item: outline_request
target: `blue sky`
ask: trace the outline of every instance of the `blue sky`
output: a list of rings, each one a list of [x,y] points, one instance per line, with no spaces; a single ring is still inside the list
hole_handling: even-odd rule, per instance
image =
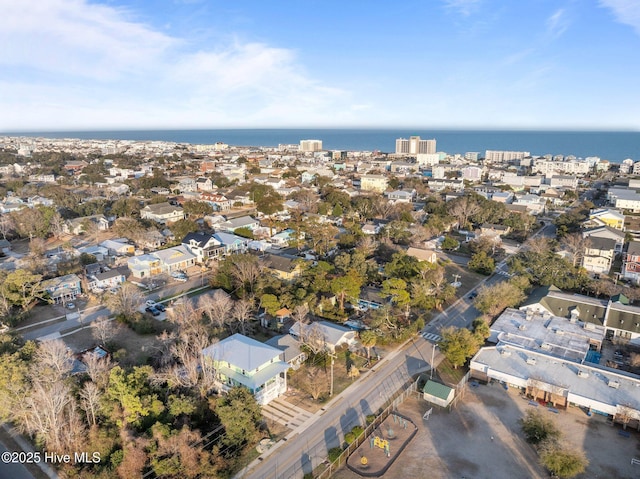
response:
[[[414,127],[429,128],[640,129],[640,0],[396,0],[271,0],[98,0],[0,0],[0,131],[183,128],[296,127]]]

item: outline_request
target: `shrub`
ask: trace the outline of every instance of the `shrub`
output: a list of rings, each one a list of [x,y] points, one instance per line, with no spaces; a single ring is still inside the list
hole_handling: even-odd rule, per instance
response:
[[[356,426],[352,429],[351,433],[355,436],[353,437],[357,439],[362,433],[363,435],[364,430],[365,429],[360,426]]]
[[[372,414],[366,416],[366,423],[367,425],[371,424],[375,421],[376,417],[376,415]]]
[[[347,445],[348,445],[352,444],[355,440],[356,437],[353,432],[348,432],[350,433],[345,434],[345,438],[344,438]]]
[[[333,447],[335,448],[331,448],[328,452],[328,458],[331,463],[335,462],[340,456],[341,455],[343,451],[342,449],[338,447]]]

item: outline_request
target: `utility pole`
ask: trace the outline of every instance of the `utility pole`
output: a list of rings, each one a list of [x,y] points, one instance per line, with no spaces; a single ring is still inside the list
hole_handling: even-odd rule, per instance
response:
[[[329,353],[331,360],[330,383],[330,397],[334,396],[333,395],[334,383],[334,365],[335,355],[331,353]]]
[[[434,344],[432,346],[432,355],[430,373],[430,379],[433,379],[434,362],[435,356],[435,350],[437,346],[438,345]]]

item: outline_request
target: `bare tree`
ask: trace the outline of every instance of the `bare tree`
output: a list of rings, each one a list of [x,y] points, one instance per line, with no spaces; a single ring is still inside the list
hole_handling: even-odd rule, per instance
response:
[[[264,265],[260,259],[250,254],[241,254],[228,257],[232,265],[231,274],[234,285],[238,288],[243,288],[252,293],[254,286],[264,269]]]
[[[216,328],[222,328],[228,320],[233,306],[233,301],[228,294],[218,288],[212,295],[202,295],[198,302],[198,306],[209,319]]]
[[[34,377],[31,391],[20,404],[20,410],[18,414],[21,426],[29,434],[41,436],[44,440],[47,448],[52,451],[63,451],[64,436],[68,433],[66,426],[67,422],[67,409],[72,400],[72,396],[69,388],[63,381],[49,382],[45,381],[38,377]]]
[[[97,353],[89,352],[83,355],[83,362],[86,368],[86,372],[92,381],[93,382],[102,388],[105,388],[109,379],[109,372],[114,365],[109,356],[100,357]]]
[[[121,314],[125,316],[131,316],[135,314],[142,303],[144,297],[136,285],[128,283],[124,283],[114,294],[108,295],[106,302],[107,305],[112,312],[116,314]]]
[[[309,324],[304,324],[300,323],[299,334],[299,340],[312,355],[315,355],[326,350],[326,339],[325,335],[317,323]]]
[[[306,323],[306,320],[309,312],[309,308],[307,304],[302,304],[295,307],[292,315],[294,320],[301,323]]]
[[[583,237],[581,233],[573,233],[564,236],[561,243],[565,249],[572,255],[572,263],[574,267],[581,261],[585,254],[585,250],[589,248],[591,244],[589,237]]]
[[[13,219],[10,215],[5,214],[0,216],[0,233],[6,241],[7,234],[11,232],[15,227]]]
[[[52,382],[60,381],[71,372],[73,364],[73,354],[61,339],[55,339],[53,340],[45,341],[40,344],[35,354],[34,369],[34,375],[36,375],[41,379],[46,379]]]
[[[81,404],[87,416],[87,420],[91,426],[95,426],[97,422],[97,414],[99,410],[102,393],[99,387],[93,382],[87,381],[80,392]]]
[[[375,240],[370,236],[364,236],[357,241],[356,249],[362,252],[366,256],[364,257],[369,257],[373,255],[377,246]]]
[[[450,206],[448,213],[455,217],[458,221],[460,228],[465,228],[470,217],[481,211],[481,208],[475,199],[469,196],[466,196],[454,201]]]
[[[112,340],[118,333],[119,328],[116,323],[105,316],[101,316],[91,323],[92,333],[93,338],[100,342],[101,345],[104,345]]]
[[[526,246],[528,250],[535,254],[544,255],[550,252],[551,248],[550,243],[548,238],[542,237],[536,237],[538,238],[533,238],[527,241]]]
[[[308,369],[306,381],[304,383],[304,387],[314,400],[317,400],[325,394],[329,392],[329,382],[327,374],[323,369],[316,367],[312,367]]]
[[[254,304],[253,300],[248,299],[244,299],[235,302],[232,309],[233,327],[237,327],[242,335],[247,334],[250,328],[250,320],[252,317],[252,313],[254,310]]]

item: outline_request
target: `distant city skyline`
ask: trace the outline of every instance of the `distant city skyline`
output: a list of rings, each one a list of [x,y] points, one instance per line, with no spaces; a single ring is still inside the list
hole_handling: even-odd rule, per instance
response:
[[[636,84],[640,74],[640,3],[635,0],[540,1],[458,0],[386,2],[302,2],[290,0],[275,2],[248,1],[231,3],[217,0],[23,0],[1,0],[0,39],[6,47],[0,51],[0,131],[190,128],[388,127],[399,128],[560,129],[640,130],[640,99]]]

